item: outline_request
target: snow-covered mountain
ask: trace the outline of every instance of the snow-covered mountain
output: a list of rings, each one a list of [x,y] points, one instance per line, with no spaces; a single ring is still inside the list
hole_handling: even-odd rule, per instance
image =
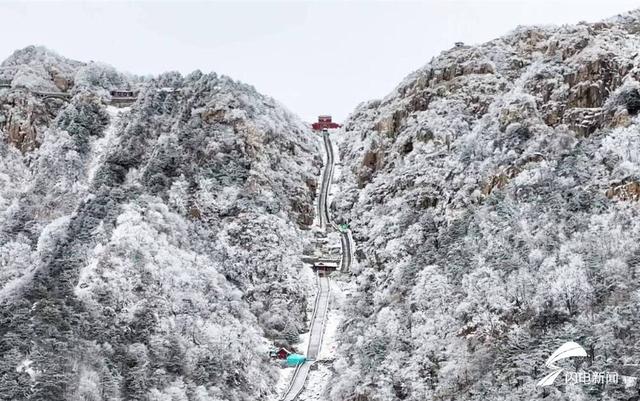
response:
[[[340,401],[443,400],[631,400],[637,398],[640,368],[640,23],[640,10],[600,22],[558,27],[521,27],[501,38],[478,46],[455,45],[409,76],[386,98],[360,104],[339,133],[339,179],[331,194],[334,221],[349,223],[357,247],[351,273],[337,275],[346,291],[331,324],[333,378],[324,359],[305,399]],[[302,122],[274,100],[231,78],[197,71],[185,77],[173,72],[148,79],[124,74],[105,64],[69,60],[44,48],[32,46],[15,52],[0,68],[0,400],[59,401],[249,401],[273,399],[278,376],[264,349],[267,340],[293,344],[307,327],[309,276],[301,271],[303,250],[310,248],[316,186],[322,160],[318,139]],[[538,387],[535,383],[549,372],[544,364],[551,353],[567,340],[582,344],[589,356],[564,365],[590,372],[619,372],[620,383]],[[114,107],[112,91],[138,95],[131,107]]]
[[[303,290],[309,283],[299,276],[304,234],[313,221],[315,188],[321,162],[317,140],[305,125],[277,102],[230,78],[197,71],[185,77],[175,72],[144,79],[123,74],[106,65],[68,60],[42,47],[28,47],[13,54],[0,68],[0,78],[13,81],[0,91],[0,400],[265,400],[277,373],[264,352],[265,337],[295,341],[302,328],[307,304]],[[139,90],[138,100],[129,108],[109,106],[110,90]],[[66,94],[48,98],[43,93]]]
[[[441,400],[636,399],[638,389],[620,384],[535,387],[536,381],[547,373],[544,362],[565,340],[579,342],[590,356],[575,364],[587,371],[606,371],[640,377],[640,298],[640,66],[640,10],[602,22],[558,27],[522,27],[503,37],[478,46],[457,45],[410,75],[386,98],[361,104],[345,124],[341,158],[345,163],[340,184],[342,189],[333,206],[340,219],[350,222],[358,248],[355,269],[358,292],[348,300],[349,308],[340,332],[340,360],[335,363],[336,373],[329,389],[333,401]]]

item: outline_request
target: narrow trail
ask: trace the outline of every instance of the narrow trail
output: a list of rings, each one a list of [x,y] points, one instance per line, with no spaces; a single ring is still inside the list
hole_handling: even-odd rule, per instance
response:
[[[281,399],[283,401],[295,401],[304,389],[311,368],[319,354],[325,329],[329,307],[331,283],[329,276],[316,273],[316,278],[318,290],[311,319],[310,336],[307,352],[307,360],[296,368],[290,382]],[[350,230],[344,230],[331,220],[328,205],[328,199],[335,163],[333,149],[329,135],[326,131],[322,133],[326,157],[326,164],[323,170],[321,187],[318,202],[318,212],[320,228],[326,231],[328,227],[341,233],[341,255],[340,270],[344,272],[348,271],[351,265],[353,245],[353,241]]]
[[[333,229],[338,229],[338,226],[332,222],[329,214],[328,201],[328,196],[332,178],[333,178],[334,167],[335,163],[333,149],[328,132],[323,132],[323,139],[326,155],[326,165],[323,172],[320,195],[318,205],[318,213],[320,220],[320,228],[326,230],[327,224],[331,225]]]
[[[319,290],[315,303],[313,315],[311,321],[311,326],[309,343],[307,351],[307,359],[304,364],[297,366],[290,383],[282,399],[284,401],[291,401],[296,400],[299,395],[303,390],[311,367],[318,355],[320,351],[329,305],[330,293],[330,281],[329,277],[316,275],[317,283]]]
[[[335,160],[333,146],[327,131],[323,132],[323,139],[327,160],[327,165],[323,173],[323,178],[320,196],[318,206],[318,213],[320,217],[320,225],[322,229],[326,229],[327,224],[334,230],[340,232],[341,236],[341,256],[340,271],[345,272],[349,271],[351,265],[352,255],[354,249],[353,244],[353,238],[349,229],[341,229],[339,225],[332,221],[329,211],[328,202],[328,197],[334,172]]]

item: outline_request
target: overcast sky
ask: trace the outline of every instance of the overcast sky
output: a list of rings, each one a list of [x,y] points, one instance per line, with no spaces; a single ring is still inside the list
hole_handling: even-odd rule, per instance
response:
[[[103,61],[121,70],[143,75],[175,70],[185,73],[198,69],[206,72],[215,71],[253,85],[260,91],[277,99],[309,122],[318,114],[331,113],[337,121],[344,119],[360,101],[382,97],[391,91],[403,77],[458,41],[470,44],[483,42],[504,34],[519,25],[576,23],[582,20],[595,21],[627,11],[639,6],[637,1],[617,0],[574,0],[556,1],[534,0],[475,1],[373,2],[193,2],[1,2],[0,8],[0,58],[5,59],[13,50],[32,44],[44,45],[64,56],[83,61]]]

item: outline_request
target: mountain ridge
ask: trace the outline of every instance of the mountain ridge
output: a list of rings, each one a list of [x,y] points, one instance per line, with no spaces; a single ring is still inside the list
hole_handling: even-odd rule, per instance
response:
[[[138,400],[177,398],[205,400],[265,400],[276,373],[263,350],[268,339],[279,338],[295,343],[304,326],[307,278],[300,270],[302,250],[313,215],[316,177],[320,163],[318,143],[305,125],[287,110],[249,86],[218,75],[195,72],[187,76],[170,73],[142,81],[133,81],[108,66],[93,63],[81,65],[64,77],[69,87],[56,87],[56,75],[37,61],[51,59],[51,53],[37,47],[15,57],[29,65],[17,65],[17,78],[24,70],[30,81],[12,81],[12,88],[0,90],[0,149],[3,187],[0,193],[0,253],[2,293],[0,313],[1,324],[0,399],[13,400],[85,399]],[[129,107],[120,109],[108,104],[110,88],[139,87],[138,99]],[[69,100],[40,98],[34,91],[46,89],[70,92]],[[235,365],[237,369],[220,371],[225,364]]]
[[[554,27],[521,27],[503,37],[475,46],[460,45],[445,51],[422,68],[412,73],[383,99],[362,103],[345,122],[345,139],[339,150],[345,163],[333,209],[351,228],[358,247],[354,267],[358,289],[350,300],[341,334],[335,381],[327,391],[331,400],[353,399],[375,401],[453,398],[466,400],[563,398],[590,399],[631,397],[635,392],[621,383],[592,391],[586,386],[539,388],[534,385],[542,377],[545,359],[564,341],[577,341],[595,356],[583,364],[586,371],[610,370],[635,361],[635,326],[638,250],[634,243],[640,231],[638,220],[638,130],[640,10],[600,22]]]
[[[442,399],[481,400],[548,399],[631,399],[638,390],[618,382],[595,388],[586,386],[538,388],[535,384],[544,375],[544,360],[564,341],[576,341],[592,356],[578,362],[587,371],[611,371],[637,362],[640,231],[637,202],[640,198],[639,130],[640,92],[640,10],[599,22],[555,27],[521,27],[500,38],[476,46],[456,45],[408,76],[385,98],[362,103],[349,117],[340,133],[340,189],[333,198],[332,213],[337,223],[348,223],[357,244],[351,277],[355,290],[344,302],[345,315],[338,334],[338,355],[323,399],[370,401]],[[313,283],[300,258],[312,246],[315,192],[322,158],[317,138],[302,121],[274,100],[231,78],[196,71],[185,76],[171,72],[152,77],[134,77],[105,64],[75,62],[39,46],[16,51],[3,65],[11,68],[11,86],[0,90],[0,373],[0,400],[145,400],[252,401],[272,398],[277,372],[264,351],[270,340],[293,347],[306,327],[307,295]],[[117,108],[110,104],[113,89],[130,90],[138,95],[130,107]],[[38,92],[62,92],[69,96],[45,98]]]

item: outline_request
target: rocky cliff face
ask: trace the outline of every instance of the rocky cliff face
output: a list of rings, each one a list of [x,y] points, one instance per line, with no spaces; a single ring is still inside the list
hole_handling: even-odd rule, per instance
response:
[[[296,340],[306,308],[303,288],[307,283],[299,278],[304,230],[312,223],[315,179],[321,162],[317,143],[306,127],[275,101],[256,92],[252,87],[212,74],[195,72],[185,77],[173,72],[148,80],[124,76],[107,66],[69,61],[45,49],[32,47],[19,51],[1,65],[3,73],[13,76],[12,88],[0,88],[0,320],[0,400],[263,400],[271,391],[275,373],[263,352],[265,337]],[[138,88],[141,92],[135,105],[120,110],[105,104],[110,89]],[[68,92],[69,99],[44,98],[36,92]]]
[[[564,341],[578,341],[591,356],[576,363],[588,371],[612,371],[637,362],[639,266],[639,237],[640,123],[640,11],[601,22],[559,27],[526,27],[479,46],[460,46],[446,51],[409,76],[386,98],[361,104],[345,124],[341,159],[345,161],[341,193],[332,207],[343,220],[350,221],[358,245],[357,290],[342,328],[341,349],[344,357],[336,363],[336,381],[331,387],[332,400],[527,399],[626,399],[637,393],[624,385],[557,387],[542,389],[534,385],[545,373],[544,361]]]
[[[0,81],[7,83],[9,88],[5,90],[0,90],[0,127],[6,134],[6,139],[23,153],[37,148],[43,141],[43,135],[66,103],[58,97],[45,95],[57,94],[62,95],[73,95],[86,91],[107,101],[110,89],[128,89],[140,81],[137,77],[127,77],[109,66],[96,63],[83,63],[60,56],[42,47],[30,46],[15,52],[0,65]]]

